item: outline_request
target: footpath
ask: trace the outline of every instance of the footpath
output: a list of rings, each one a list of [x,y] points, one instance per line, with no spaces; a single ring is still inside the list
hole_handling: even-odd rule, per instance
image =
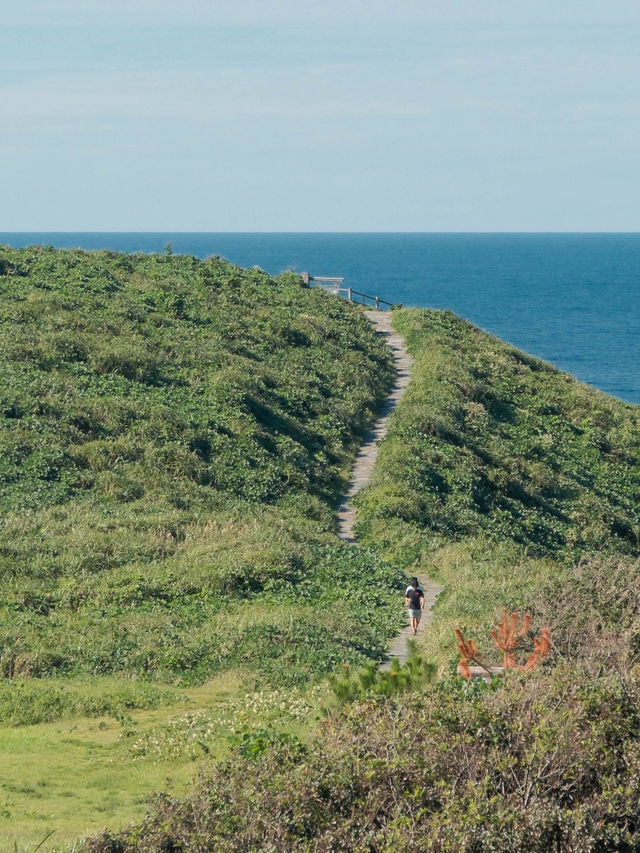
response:
[[[394,331],[391,324],[391,312],[368,311],[364,313],[372,323],[377,333],[383,337],[392,351],[396,373],[396,381],[380,412],[380,416],[367,436],[357,455],[351,475],[348,491],[338,511],[340,537],[351,544],[356,544],[353,532],[355,517],[355,508],[351,502],[352,498],[365,486],[370,482],[378,451],[379,444],[386,436],[390,418],[403,395],[410,380],[412,360],[406,349],[403,338]],[[417,576],[425,595],[425,605],[418,633],[428,624],[432,617],[432,610],[438,594],[442,591],[442,587],[423,576]],[[407,640],[413,635],[409,623],[389,644],[387,667],[393,658],[398,658],[401,663],[405,663],[408,655]],[[401,598],[404,593],[404,589],[397,591]]]

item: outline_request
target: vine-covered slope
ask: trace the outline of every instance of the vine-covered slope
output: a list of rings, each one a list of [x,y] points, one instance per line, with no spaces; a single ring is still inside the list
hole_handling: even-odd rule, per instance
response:
[[[636,554],[640,552],[640,408],[618,401],[519,351],[448,312],[404,309],[395,313],[394,322],[416,360],[412,382],[382,448],[372,485],[359,496],[360,530],[371,540],[397,533],[432,544],[482,535],[495,541],[521,544],[530,556],[550,556],[571,561],[583,555],[601,551]]]
[[[258,269],[242,270],[221,259],[56,250],[44,247],[15,250],[0,248],[0,478],[2,606],[0,673],[5,677],[111,673],[200,680],[229,665],[259,670],[275,681],[294,682],[317,677],[343,659],[379,654],[397,616],[388,606],[390,570],[341,546],[333,535],[333,506],[342,489],[352,453],[389,385],[392,373],[388,353],[357,308],[302,285],[298,276],[288,273],[275,279]],[[371,564],[379,574],[380,620],[353,639],[358,610],[348,590],[356,587]]]

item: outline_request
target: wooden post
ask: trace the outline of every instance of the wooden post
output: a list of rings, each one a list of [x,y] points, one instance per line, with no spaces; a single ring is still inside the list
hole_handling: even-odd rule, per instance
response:
[[[376,309],[379,310],[380,310],[380,300],[379,296],[377,296],[375,297],[376,301]]]
[[[350,288],[348,288],[348,301],[352,301],[352,289]]]

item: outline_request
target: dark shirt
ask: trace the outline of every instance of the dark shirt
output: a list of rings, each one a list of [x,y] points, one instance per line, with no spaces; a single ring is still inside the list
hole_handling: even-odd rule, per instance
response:
[[[414,589],[412,587],[407,590],[407,594],[406,596],[409,600],[409,608],[415,610],[421,610],[421,601],[423,597],[423,593],[420,588]]]

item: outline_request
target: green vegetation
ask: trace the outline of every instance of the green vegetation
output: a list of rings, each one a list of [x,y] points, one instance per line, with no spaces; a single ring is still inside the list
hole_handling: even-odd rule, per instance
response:
[[[204,262],[188,256],[0,248],[0,574],[0,725],[30,725],[30,751],[48,755],[41,765],[77,782],[88,764],[104,775],[104,762],[89,761],[98,719],[127,733],[127,740],[98,753],[122,765],[101,794],[90,773],[85,784],[94,801],[63,812],[48,804],[33,817],[28,794],[20,793],[19,766],[9,762],[0,785],[0,812],[11,834],[0,824],[0,844],[36,843],[55,827],[50,846],[100,824],[119,825],[144,811],[144,797],[171,777],[176,785],[192,774],[195,755],[224,754],[237,727],[231,712],[250,695],[266,696],[253,717],[271,718],[270,706],[285,688],[305,713],[285,716],[290,726],[317,712],[302,695],[346,660],[357,666],[379,658],[403,617],[395,593],[401,573],[367,551],[346,546],[336,537],[334,512],[355,452],[392,380],[391,358],[358,308],[307,287],[291,272],[274,279],[259,269],[243,270],[215,257]],[[232,685],[221,713],[194,697],[184,710],[183,698],[214,677]],[[137,768],[128,787],[126,767],[154,767],[156,761],[173,763],[164,777]],[[86,749],[63,749],[66,731],[85,731]],[[361,597],[364,584],[377,617],[362,624]],[[35,763],[28,789],[41,784]],[[6,731],[7,751],[16,744]]]
[[[394,420],[377,465],[373,485],[359,495],[361,537],[374,542],[380,536],[422,548],[428,536],[428,546],[481,535],[498,542],[514,542],[523,546],[529,556],[571,561],[588,552],[638,553],[640,549],[640,447],[640,412],[576,381],[547,364],[518,351],[447,312],[404,310],[395,313],[395,323],[416,360],[414,379]]]
[[[334,512],[354,451],[391,382],[390,357],[356,307],[304,287],[293,273],[272,279],[260,270],[241,270],[221,260],[35,249],[0,251],[0,358],[3,378],[0,427],[2,622],[0,630],[0,739],[3,755],[0,843],[35,846],[53,828],[46,850],[93,830],[83,849],[92,853],[153,853],[198,850],[532,850],[637,850],[640,821],[640,595],[640,411],[584,386],[445,312],[398,310],[393,315],[415,358],[414,377],[383,444],[372,484],[358,495],[360,548],[347,547],[336,538]],[[551,657],[533,674],[510,673],[488,686],[453,676],[456,624],[490,657],[489,631],[505,608],[531,611],[533,632],[549,624],[554,645]],[[399,622],[403,573],[432,575],[444,585],[430,630],[422,632],[407,665],[380,672],[374,664]],[[145,820],[146,795],[161,789]]]
[[[0,673],[5,677],[123,673],[135,677],[198,682],[231,666],[252,669],[280,684],[314,680],[346,658],[358,662],[379,654],[397,618],[385,597],[396,575],[381,563],[340,545],[333,534],[333,506],[343,487],[351,455],[391,380],[388,354],[355,308],[304,287],[292,273],[275,280],[259,270],[244,271],[218,259],[59,251],[39,247],[19,251],[3,249],[0,306],[1,399],[0,408],[3,609],[0,633]],[[352,642],[355,606],[353,594],[365,577],[376,577],[382,619]],[[298,618],[308,619],[308,630],[299,631]]]
[[[418,637],[423,651],[438,653],[442,678],[432,684],[429,665],[419,656],[419,678],[404,672],[398,691],[375,669],[347,670],[331,679],[339,702],[315,736],[301,742],[280,726],[262,731],[224,760],[205,769],[186,798],[158,797],[147,819],[119,834],[105,832],[86,843],[88,853],[157,853],[168,850],[235,850],[464,851],[638,851],[640,820],[640,594],[640,409],[608,398],[445,312],[399,310],[393,314],[415,357],[414,377],[381,450],[373,483],[358,495],[360,541],[405,571],[435,577],[444,584],[432,626]],[[554,652],[537,671],[526,675],[513,671],[487,685],[456,678],[453,627],[458,624],[491,657],[488,632],[506,608],[532,612],[532,633],[549,624]]]
[[[640,729],[638,680],[595,682],[582,672],[564,671],[520,681],[515,679],[496,691],[449,680],[404,699],[378,699],[355,703],[323,725],[322,736],[304,748],[273,737],[269,746],[250,755],[239,751],[229,760],[203,772],[188,799],[158,798],[150,817],[116,837],[106,831],[83,848],[90,853],[159,853],[163,851],[317,850],[394,851],[409,847],[417,851],[636,851],[640,763],[637,745]]]
[[[185,697],[177,690],[139,681],[120,680],[113,678],[35,680],[20,678],[0,682],[0,724],[16,725],[29,725],[79,717],[120,716],[134,709],[150,709],[177,703]]]
[[[70,708],[63,719],[48,723],[0,727],[0,753],[3,757],[0,784],[0,851],[32,851],[50,830],[54,832],[42,849],[68,850],[66,843],[105,826],[119,827],[144,814],[149,794],[155,790],[171,790],[175,795],[185,792],[206,752],[184,733],[188,721],[206,715],[212,719],[220,718],[232,724],[208,737],[197,736],[211,753],[221,757],[229,746],[229,735],[252,720],[248,699],[238,694],[238,681],[227,674],[196,688],[187,688],[168,705],[154,704],[144,709],[129,707],[123,710],[108,710],[91,718],[70,715]],[[93,695],[96,703],[124,688],[115,678],[83,685],[70,682],[61,685],[86,702],[86,694]],[[38,686],[47,692],[46,686],[36,680],[23,682],[24,689],[29,689],[35,703],[39,701]],[[265,696],[261,703],[266,715],[273,715],[272,703]],[[296,721],[289,716],[282,724],[291,727]]]
[[[381,449],[371,485],[358,495],[358,534],[360,541],[409,572],[421,571],[444,584],[425,650],[447,661],[456,643],[452,628],[481,629],[477,639],[487,652],[492,648],[487,629],[496,623],[502,610],[531,607],[539,590],[554,579],[565,578],[577,562],[592,555],[639,555],[640,547],[640,409],[614,399],[521,352],[448,312],[404,309],[394,312],[394,323],[415,359],[413,378]]]
[[[355,672],[348,664],[344,664],[341,672],[329,677],[329,683],[334,694],[338,701],[345,702],[369,695],[388,696],[413,690],[434,680],[436,673],[436,665],[428,661],[418,653],[415,640],[407,640],[409,652],[406,664],[402,665],[397,657],[393,658],[388,666],[380,667],[373,662]]]

